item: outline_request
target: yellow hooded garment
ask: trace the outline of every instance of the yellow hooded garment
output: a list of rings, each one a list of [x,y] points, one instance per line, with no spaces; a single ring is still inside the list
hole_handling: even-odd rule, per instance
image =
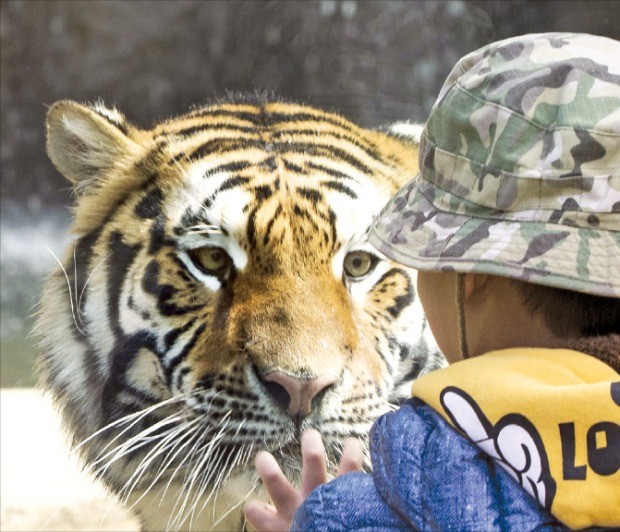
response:
[[[572,350],[515,348],[489,353],[479,357],[458,362],[445,369],[425,375],[414,383],[412,393],[435,409],[454,427],[466,435],[503,467],[533,496],[558,519],[573,529],[591,526],[620,526],[620,375],[610,367],[595,358]]]

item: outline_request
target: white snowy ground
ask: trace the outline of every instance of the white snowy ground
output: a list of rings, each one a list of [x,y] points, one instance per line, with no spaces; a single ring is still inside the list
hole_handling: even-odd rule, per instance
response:
[[[76,459],[70,455],[62,433],[57,415],[49,400],[34,389],[4,389],[0,391],[0,527],[1,531],[139,531],[138,522],[111,497],[107,495],[103,486],[81,471]]]

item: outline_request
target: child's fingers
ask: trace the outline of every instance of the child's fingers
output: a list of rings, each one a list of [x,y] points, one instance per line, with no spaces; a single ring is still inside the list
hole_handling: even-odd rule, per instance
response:
[[[302,461],[302,489],[301,494],[290,484],[272,455],[264,451],[257,454],[255,461],[256,468],[275,506],[256,501],[250,501],[244,510],[247,519],[252,526],[258,530],[287,530],[295,512],[301,503],[316,486],[327,482],[327,470],[325,450],[320,433],[313,428],[303,433],[301,439]],[[361,442],[354,438],[348,438],[345,442],[338,470],[338,475],[353,471],[361,470],[363,462],[363,452]]]
[[[288,530],[288,525],[290,521],[286,521],[280,518],[277,513],[275,507],[264,502],[253,500],[248,503],[243,510],[246,518],[255,530],[260,531],[267,531]]]
[[[344,443],[344,446],[337,473],[337,476],[350,472],[361,471],[363,466],[363,449],[362,444],[358,438],[347,438]]]
[[[304,500],[312,490],[319,485],[327,482],[327,470],[325,454],[325,450],[320,433],[314,429],[310,429],[303,432],[301,439],[302,461],[302,478],[301,495]]]
[[[267,452],[261,451],[256,455],[255,464],[258,472],[279,514],[291,518],[301,501],[299,494],[286,478],[281,470],[274,457]]]

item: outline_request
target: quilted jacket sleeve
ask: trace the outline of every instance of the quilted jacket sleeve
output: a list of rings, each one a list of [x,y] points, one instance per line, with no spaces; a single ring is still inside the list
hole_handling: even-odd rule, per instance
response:
[[[400,529],[456,531],[499,530],[565,530],[564,526],[548,513],[499,466],[477,447],[453,429],[431,407],[416,399],[411,399],[395,412],[382,416],[374,425],[370,435],[371,455],[373,466],[372,476],[360,473],[346,475],[314,490],[296,514],[292,530],[393,530]]]
[[[316,531],[324,532],[357,530],[378,532],[400,530],[407,530],[409,526],[399,515],[386,505],[383,499],[377,492],[372,478],[369,474],[361,473],[351,473],[340,477],[314,490],[298,510],[291,526],[291,530],[300,531]]]

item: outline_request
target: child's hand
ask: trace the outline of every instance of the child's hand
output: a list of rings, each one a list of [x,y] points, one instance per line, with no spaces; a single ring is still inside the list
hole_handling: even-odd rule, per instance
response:
[[[268,491],[274,505],[256,501],[249,502],[244,511],[247,519],[257,530],[267,530],[271,531],[288,530],[297,509],[312,490],[319,485],[328,481],[325,451],[320,434],[316,429],[310,429],[303,433],[301,439],[302,463],[302,473],[301,492],[295,489],[286,478],[272,455],[263,451],[259,452],[255,461],[256,468]],[[363,462],[363,455],[361,442],[354,438],[349,438],[345,441],[344,448],[338,469],[337,476],[354,471],[361,471]]]

